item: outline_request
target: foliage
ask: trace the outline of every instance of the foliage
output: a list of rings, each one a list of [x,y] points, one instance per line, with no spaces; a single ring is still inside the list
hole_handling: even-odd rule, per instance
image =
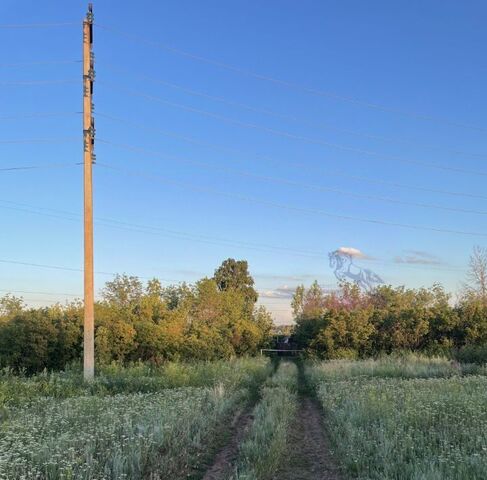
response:
[[[350,359],[402,350],[421,351],[435,353],[443,353],[469,345],[487,345],[487,304],[477,295],[471,292],[462,296],[456,305],[452,305],[450,297],[439,284],[430,288],[410,289],[403,287],[380,286],[369,292],[361,292],[357,286],[345,283],[341,285],[338,291],[324,293],[316,282],[307,290],[302,286],[297,288],[293,301],[293,306],[296,316],[296,326],[294,336],[300,348],[307,349],[312,356],[331,359],[344,358]]]
[[[223,262],[221,266],[215,271],[213,279],[216,283],[220,291],[227,291],[232,290],[238,292],[243,295],[245,305],[248,311],[251,311],[258,298],[258,294],[254,287],[254,281],[248,270],[248,262],[243,260],[238,261],[230,258]]]
[[[137,277],[118,275],[111,281],[107,282],[101,293],[101,300],[95,303],[95,350],[98,364],[107,364],[113,361],[121,362],[148,361],[157,364],[168,360],[189,359],[205,360],[228,359],[238,355],[253,355],[267,342],[272,325],[270,314],[263,307],[255,308],[256,295],[246,262],[227,259],[215,273],[215,279],[204,278],[191,286],[184,284],[163,288],[157,279],[150,280],[145,286]],[[82,351],[82,303],[74,302],[63,306],[57,305],[47,308],[27,309],[20,299],[8,295],[0,299],[0,368],[7,367],[32,373],[47,369],[62,369],[70,362],[80,359]]]
[[[487,345],[468,345],[452,352],[455,359],[459,362],[473,364],[471,363],[486,365],[487,363]]]

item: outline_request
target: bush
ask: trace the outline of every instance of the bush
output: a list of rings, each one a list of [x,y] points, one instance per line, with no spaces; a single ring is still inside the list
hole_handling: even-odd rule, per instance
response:
[[[460,362],[467,363],[474,363],[483,365],[487,363],[487,345],[469,345],[453,351],[454,358]]]

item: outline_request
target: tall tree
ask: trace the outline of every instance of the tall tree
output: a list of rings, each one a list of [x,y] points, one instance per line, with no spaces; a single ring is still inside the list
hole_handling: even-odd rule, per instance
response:
[[[247,306],[251,311],[258,298],[258,294],[254,287],[254,280],[250,274],[248,268],[248,262],[243,260],[237,260],[230,258],[223,262],[219,268],[215,270],[214,279],[220,291],[224,291],[233,290],[241,292],[244,296],[246,301]]]

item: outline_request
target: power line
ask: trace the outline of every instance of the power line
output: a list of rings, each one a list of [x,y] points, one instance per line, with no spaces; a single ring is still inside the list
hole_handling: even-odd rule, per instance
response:
[[[0,63],[0,68],[21,67],[28,66],[49,65],[72,64],[78,64],[82,62],[81,60],[44,60],[40,61],[21,62],[9,63]]]
[[[314,215],[350,221],[395,227],[416,230],[459,235],[463,235],[483,237],[487,237],[487,233],[440,228],[380,220],[333,213],[324,211],[320,209],[313,209],[282,204],[257,198],[218,190],[191,184],[183,182],[175,181],[159,175],[150,174],[131,169],[130,170],[124,169],[108,164],[98,162],[97,165],[106,168],[122,172],[130,176],[135,175],[155,181],[176,186],[179,188],[188,189],[202,193],[217,195],[235,199],[246,202],[258,204],[283,210],[292,211],[309,215]]]
[[[43,80],[11,81],[1,81],[0,84],[2,86],[30,86],[45,85],[72,84],[79,83],[79,80],[75,79],[61,79],[57,80]]]
[[[82,294],[78,294],[59,292],[34,291],[24,290],[0,289],[0,292],[13,293],[18,293],[35,294],[53,296],[57,295],[64,296],[78,297],[82,298]]]
[[[53,164],[31,165],[24,166],[8,167],[4,167],[0,168],[0,171],[21,171],[26,170],[49,169],[54,169],[71,167],[81,165],[78,163],[70,163],[68,164]]]
[[[26,29],[35,28],[33,29],[40,28],[51,28],[69,26],[78,25],[79,27],[79,22],[60,22],[56,23],[43,23],[21,24],[0,24],[0,29]]]
[[[218,245],[232,246],[247,249],[262,251],[277,251],[294,255],[318,258],[323,258],[323,253],[318,251],[308,251],[286,247],[251,242],[239,241],[218,237],[197,234],[154,226],[141,225],[109,218],[97,217],[95,223],[99,225],[142,233],[180,238],[193,241]],[[10,205],[0,205],[0,208],[10,209],[55,218],[60,218],[73,221],[78,221],[81,216],[80,214],[54,209],[35,206],[23,203],[1,200],[0,203],[6,203]],[[41,210],[44,210],[55,213],[46,213]]]
[[[79,137],[58,137],[56,138],[38,138],[30,139],[0,140],[0,144],[13,144],[34,143],[64,143],[72,141],[79,141]]]
[[[79,268],[68,267],[64,266],[45,264],[43,264],[28,262],[4,259],[0,259],[0,263],[17,265],[57,270],[75,272],[83,272],[83,270]],[[100,275],[111,276],[115,276],[120,273],[107,272],[101,271],[96,271],[93,273]],[[168,282],[176,282],[180,283],[182,280],[173,280],[157,278],[161,281]],[[143,279],[152,280],[154,277],[137,276],[138,278]]]
[[[57,270],[74,272],[78,273],[83,271],[82,269],[63,266],[46,264],[42,264],[36,263],[4,259],[0,259],[0,263],[9,264],[39,268],[52,269]],[[159,277],[151,276],[151,277],[136,275],[137,278],[144,280],[152,280],[155,278],[163,282],[168,283],[174,282],[178,284],[183,283],[187,283],[183,280],[169,279],[164,279]],[[120,275],[119,273],[107,272],[95,271],[94,273],[99,275],[114,276]]]
[[[289,252],[294,254],[319,258],[323,258],[324,253],[320,251],[314,251],[264,244],[246,242],[223,238],[180,231],[165,228],[157,226],[151,226],[136,224],[109,218],[98,218],[96,223],[105,226],[127,229],[134,232],[154,234],[153,230],[164,232],[165,236],[174,236],[188,240],[210,243],[219,245],[223,243],[243,248],[258,249],[269,249]],[[1,204],[1,208],[9,208],[20,211],[69,220],[78,220],[81,216],[80,214],[57,209],[35,206],[23,203],[15,202],[4,200],[0,200],[0,202],[22,207],[24,208],[7,207]],[[374,260],[374,262],[386,264],[391,264],[402,267],[419,267],[416,265],[412,265],[394,262]],[[459,271],[464,269],[459,267],[453,268],[433,266],[438,270],[446,270]],[[54,215],[38,211],[36,210],[45,210],[50,212],[54,212]],[[34,211],[25,208],[32,208],[37,209]],[[433,267],[428,264],[428,268]]]
[[[222,97],[209,94],[157,78],[145,75],[135,73],[131,70],[118,67],[104,61],[103,66],[109,70],[120,72],[131,75],[135,78],[160,84],[194,96],[204,98],[230,106],[239,108],[280,119],[294,122],[306,126],[335,131],[364,138],[392,143],[405,144],[435,150],[442,150],[449,153],[457,155],[486,158],[487,154],[483,154],[461,151],[462,150],[441,147],[428,145],[423,144],[419,145],[415,142],[402,139],[393,138],[370,134],[354,130],[338,127],[332,123],[315,122],[304,119],[291,114],[287,114],[253,106],[244,103],[231,100]]]
[[[198,161],[191,160],[184,157],[158,152],[153,152],[143,148],[125,144],[121,144],[105,140],[98,140],[102,143],[110,145],[133,152],[141,153],[145,156],[149,156],[159,158],[170,158],[202,168],[210,169],[257,180],[280,184],[317,191],[334,193],[355,198],[359,198],[388,203],[415,207],[480,215],[487,215],[487,211],[458,208],[426,203],[405,201],[392,198],[346,191],[336,188],[301,182],[284,178],[269,176],[258,175],[251,172],[237,170],[227,167],[223,167]]]
[[[451,196],[483,199],[487,199],[487,195],[483,195],[465,192],[452,191],[404,184],[387,181],[380,179],[347,174],[340,171],[333,172],[302,163],[285,162],[281,159],[277,159],[264,154],[245,151],[217,144],[201,141],[193,137],[182,135],[150,126],[144,123],[136,122],[115,116],[97,112],[95,116],[126,124],[142,130],[158,133],[158,134],[217,151],[227,152],[238,155],[252,156],[280,166],[284,165],[299,169],[319,172],[321,175],[328,176],[346,178],[362,182],[390,186],[397,188],[442,194]]]
[[[322,146],[329,148],[375,157],[386,160],[392,160],[396,162],[414,165],[459,173],[463,173],[475,175],[487,176],[487,172],[478,171],[433,163],[419,161],[393,155],[383,154],[379,152],[367,150],[326,141],[319,138],[305,136],[282,130],[272,128],[252,123],[245,122],[216,113],[171,101],[139,91],[122,87],[105,82],[97,82],[101,85],[123,92],[123,93],[153,101],[179,109],[208,117],[244,128],[262,131],[273,135]]]
[[[0,121],[6,121],[23,119],[34,118],[58,117],[66,116],[79,115],[81,112],[31,112],[29,113],[13,115],[8,115],[0,116]]]
[[[203,243],[218,245],[231,246],[245,249],[261,251],[275,251],[300,256],[324,259],[325,253],[320,251],[308,250],[273,245],[236,240],[175,230],[157,226],[151,226],[131,223],[110,218],[97,217],[95,223],[102,226],[121,229],[135,232],[181,239]],[[35,206],[23,203],[4,200],[0,200],[0,203],[6,203],[10,206],[0,205],[0,208],[5,208],[43,216],[73,221],[79,221],[81,217],[80,214],[57,209]],[[395,267],[424,268],[432,269],[443,271],[464,271],[459,267],[440,267],[436,265],[415,265],[377,260],[373,263],[381,263],[387,265],[394,265]],[[43,210],[47,211],[52,213],[45,213]]]
[[[340,101],[367,108],[397,114],[416,119],[439,123],[451,126],[486,132],[487,128],[474,125],[460,123],[444,117],[408,111],[362,100],[334,93],[335,92],[312,88],[292,82],[257,73],[235,65],[219,61],[214,60],[204,56],[194,54],[187,51],[172,47],[160,42],[149,40],[140,36],[124,32],[109,26],[103,25],[97,23],[96,26],[106,31],[111,32],[137,43],[147,45],[194,60],[208,64],[249,77],[264,81],[292,89],[298,90],[311,95],[330,98]]]

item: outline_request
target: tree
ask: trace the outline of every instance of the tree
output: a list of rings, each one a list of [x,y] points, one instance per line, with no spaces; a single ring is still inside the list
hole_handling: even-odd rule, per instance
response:
[[[2,318],[6,321],[10,318],[21,312],[25,308],[25,304],[23,298],[15,296],[11,294],[7,294],[0,298],[0,322]]]
[[[292,306],[295,317],[296,324],[294,337],[299,347],[304,348],[308,347],[312,340],[324,326],[324,297],[323,292],[317,281],[315,281],[307,291],[303,285],[298,286],[292,300]]]
[[[215,270],[214,276],[213,278],[217,285],[220,291],[235,290],[241,292],[244,296],[246,305],[250,313],[253,309],[253,305],[257,302],[258,294],[254,287],[254,280],[248,270],[248,265],[247,261],[241,260],[237,261],[230,258],[223,262],[219,268]]]
[[[117,274],[113,281],[106,282],[105,287],[102,291],[102,297],[104,301],[113,306],[121,308],[134,307],[138,305],[143,294],[143,286],[138,277]]]
[[[474,294],[483,302],[487,304],[487,249],[479,246],[475,246],[470,257],[469,264],[469,269],[467,273],[467,280],[466,287],[467,293]]]
[[[174,310],[182,306],[184,302],[190,299],[193,293],[193,288],[184,282],[178,285],[171,285],[163,288],[162,293],[162,297],[165,302],[168,309],[170,310]]]

